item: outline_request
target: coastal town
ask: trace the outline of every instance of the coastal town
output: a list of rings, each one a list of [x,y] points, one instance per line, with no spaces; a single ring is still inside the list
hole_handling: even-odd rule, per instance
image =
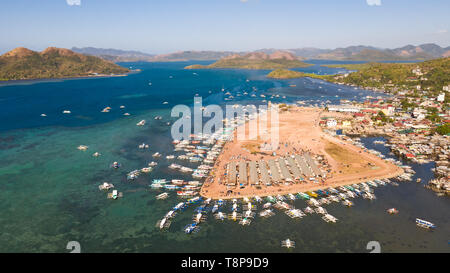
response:
[[[440,90],[430,90],[430,88],[422,88],[420,82],[427,82],[427,74],[418,67],[411,70],[414,75],[406,80],[418,82],[415,88],[408,89],[403,86],[397,86],[391,83],[376,87],[367,86],[363,88],[388,94],[389,96],[368,97],[365,101],[361,103],[346,101],[341,101],[341,105],[327,105],[328,112],[338,112],[345,113],[346,117],[338,118],[323,118],[320,122],[321,127],[336,130],[342,130],[343,134],[350,136],[367,136],[372,135],[385,137],[387,141],[384,145],[388,146],[392,152],[401,158],[414,163],[422,164],[432,162],[436,165],[433,169],[436,179],[430,181],[426,186],[441,194],[450,195],[450,165],[449,161],[450,151],[450,118],[449,99],[450,84],[442,86]],[[349,74],[335,77],[340,85]],[[352,84],[355,88],[357,85]]]

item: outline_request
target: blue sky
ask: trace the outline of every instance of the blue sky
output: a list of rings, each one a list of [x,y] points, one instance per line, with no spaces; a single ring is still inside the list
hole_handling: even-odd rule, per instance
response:
[[[89,46],[143,51],[149,53],[165,53],[182,50],[252,50],[264,48],[290,48],[309,47],[332,48],[353,45],[369,45],[386,48],[400,47],[407,44],[436,43],[442,46],[450,46],[450,0],[311,0],[307,1],[299,0],[37,0],[1,0],[0,5],[0,53],[21,46],[36,50],[41,50],[49,46],[64,47],[68,48]]]

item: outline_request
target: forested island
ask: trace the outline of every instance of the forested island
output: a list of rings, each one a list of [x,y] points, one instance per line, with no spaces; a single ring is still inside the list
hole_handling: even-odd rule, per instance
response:
[[[186,66],[185,69],[204,69],[223,68],[246,69],[256,69],[267,70],[287,68],[307,67],[312,65],[306,63],[302,61],[297,57],[291,53],[282,51],[277,51],[271,54],[267,54],[262,52],[255,52],[242,55],[238,54],[234,54],[230,56],[225,57],[212,64],[208,65],[194,65]]]
[[[0,56],[0,81],[18,80],[39,79],[69,78],[74,77],[107,76],[123,74],[130,72],[130,70],[113,63],[94,56],[88,56],[74,52],[70,50],[61,48],[50,47],[41,52],[33,51],[23,47],[19,47],[8,52]]]

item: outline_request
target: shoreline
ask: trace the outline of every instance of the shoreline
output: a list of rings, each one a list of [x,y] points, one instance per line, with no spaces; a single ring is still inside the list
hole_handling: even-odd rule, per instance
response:
[[[7,81],[0,80],[0,87],[4,86],[21,85],[28,85],[37,83],[54,82],[58,82],[68,80],[73,80],[94,79],[102,78],[121,77],[125,77],[131,74],[134,74],[140,72],[140,70],[133,70],[127,73],[109,75],[105,74],[98,75],[82,76],[65,77],[59,78],[43,78],[31,79],[9,80],[5,80]]]

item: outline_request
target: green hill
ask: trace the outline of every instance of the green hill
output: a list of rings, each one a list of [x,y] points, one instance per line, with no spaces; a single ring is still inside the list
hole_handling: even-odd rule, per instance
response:
[[[258,52],[250,53],[244,55],[240,55],[236,54],[223,58],[216,62],[210,65],[191,65],[184,68],[186,69],[203,69],[224,68],[247,69],[257,69],[268,70],[286,68],[306,67],[311,65],[301,61],[295,56],[291,53],[287,52],[278,51],[271,54],[270,55],[262,52]]]
[[[97,57],[79,54],[67,49],[50,47],[41,52],[37,52],[24,48],[17,48],[0,56],[0,80],[6,81],[13,80],[55,78],[81,77],[118,74],[122,74],[130,71],[126,68],[122,67],[111,62],[103,60]]]
[[[428,90],[438,92],[442,91],[442,87],[450,84],[450,58],[448,57],[417,63],[375,63],[357,64],[335,65],[326,65],[329,67],[340,67],[357,71],[349,74],[345,77],[341,76],[334,76],[331,80],[338,83],[353,84],[364,87],[387,88],[390,86],[401,86],[407,89],[415,89],[417,85],[420,85],[422,90]],[[413,70],[420,70],[419,74],[414,73]]]
[[[311,73],[306,73],[284,69],[278,69],[269,73],[266,77],[276,79],[291,79],[305,77],[315,78],[322,79],[328,79],[329,76],[319,75]]]

